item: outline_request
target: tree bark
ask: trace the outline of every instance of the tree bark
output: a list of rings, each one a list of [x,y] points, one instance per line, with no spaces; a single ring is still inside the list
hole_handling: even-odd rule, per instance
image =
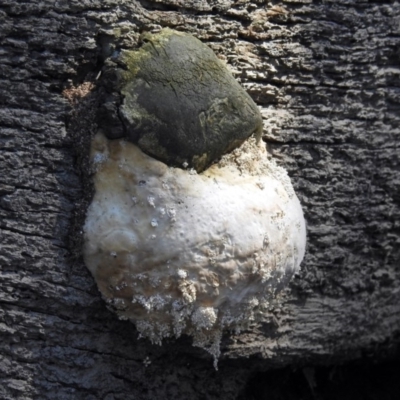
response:
[[[13,1],[0,0],[0,393],[1,399],[236,399],[254,372],[280,366],[341,362],[365,355],[390,354],[400,338],[400,78],[400,4],[396,1],[339,0],[335,1],[287,0],[282,2],[255,0],[148,0]],[[203,351],[192,347],[188,337],[166,342],[160,347],[138,339],[134,325],[120,320],[106,309],[92,278],[78,254],[88,185],[82,166],[87,155],[88,138],[94,128],[95,98],[90,93],[105,59],[117,48],[136,47],[140,32],[166,26],[195,35],[217,52],[260,107],[264,118],[264,138],[271,153],[288,171],[304,209],[308,227],[308,248],[301,272],[293,281],[281,307],[273,310],[267,320],[238,335],[225,335],[218,372],[213,370],[211,358]]]

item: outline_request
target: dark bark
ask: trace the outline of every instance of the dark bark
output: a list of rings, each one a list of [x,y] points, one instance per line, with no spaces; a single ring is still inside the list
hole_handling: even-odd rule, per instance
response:
[[[340,362],[366,355],[389,354],[398,343],[400,330],[400,199],[399,157],[400,117],[400,4],[393,1],[370,2],[350,0],[312,2],[307,0],[275,2],[254,1],[108,0],[0,2],[0,397],[6,399],[236,399],[254,371],[280,366]],[[89,272],[77,256],[82,217],[90,186],[80,168],[85,162],[89,134],[93,128],[96,103],[90,84],[114,48],[136,46],[140,32],[167,26],[190,33],[207,43],[227,64],[261,108],[264,119],[264,137],[270,151],[289,172],[308,221],[308,251],[299,276],[293,281],[282,308],[274,310],[269,320],[240,335],[225,336],[218,373],[213,370],[210,356],[192,347],[187,337],[157,347],[138,339],[134,326],[107,311]],[[69,101],[75,96],[75,112]]]

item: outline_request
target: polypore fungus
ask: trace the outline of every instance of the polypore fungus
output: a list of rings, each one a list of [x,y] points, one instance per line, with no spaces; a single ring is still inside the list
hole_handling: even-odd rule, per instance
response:
[[[228,120],[236,120],[238,110],[233,106],[210,118],[209,129],[201,130],[204,113],[193,104],[192,112],[172,113],[173,123],[165,116],[155,115],[180,132],[158,130],[159,126],[154,124],[154,136],[146,121],[144,131],[136,127],[137,136],[132,137],[129,130],[126,138],[110,139],[100,131],[92,140],[91,161],[95,171],[94,178],[95,195],[89,207],[84,228],[84,259],[109,306],[122,318],[133,321],[141,335],[159,344],[163,338],[187,334],[193,337],[195,345],[205,348],[218,359],[221,334],[225,329],[240,330],[259,317],[299,268],[305,249],[305,224],[301,207],[286,172],[269,157],[263,143],[253,136],[244,140],[250,134],[258,129],[258,111],[244,95],[245,102],[243,124],[228,125],[227,129],[218,130]],[[138,55],[150,65],[152,57],[157,58],[171,41],[189,37],[169,31],[158,35],[149,55]],[[133,73],[123,84],[130,88],[146,87],[150,97],[156,99],[161,82],[144,81],[135,68]],[[137,107],[144,116],[139,96],[126,90],[118,107],[121,114],[136,115]],[[213,104],[221,104],[234,78],[222,82],[209,101]],[[196,96],[190,97],[193,103],[205,101],[197,81],[199,76],[187,75],[186,79],[195,80]],[[141,139],[147,135],[154,146],[165,149],[153,158],[152,147],[143,149]],[[177,90],[171,85],[165,87],[160,98],[164,101]],[[182,54],[167,52],[171,57],[184,60],[191,57],[183,46]],[[202,64],[197,69],[210,76],[214,72]],[[195,162],[198,154],[205,154],[205,164]],[[183,161],[194,168],[174,168]],[[170,144],[181,140],[186,149]],[[217,136],[218,147],[213,148],[213,134]],[[195,166],[209,166],[198,174]],[[148,108],[148,119],[157,110]],[[237,143],[242,145],[223,155]],[[242,127],[243,131],[235,132],[233,126]],[[190,81],[183,84],[189,93]],[[195,141],[200,131],[203,140]],[[211,91],[207,87],[203,90],[209,96]],[[207,165],[218,157],[218,163]]]

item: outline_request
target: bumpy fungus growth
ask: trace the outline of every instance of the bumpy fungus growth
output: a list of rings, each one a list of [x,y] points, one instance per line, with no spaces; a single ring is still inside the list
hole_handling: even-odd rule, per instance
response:
[[[193,337],[195,345],[205,348],[217,359],[219,355],[219,342],[224,329],[240,330],[259,317],[299,268],[305,249],[305,224],[301,207],[286,172],[269,158],[264,145],[253,136],[243,141],[258,125],[256,113],[246,96],[242,96],[244,113],[239,114],[233,99],[226,95],[231,90],[205,87],[204,94],[199,85],[197,91],[188,96],[178,92],[173,104],[190,103],[184,111],[172,110],[170,117],[162,111],[166,105],[147,109],[148,120],[164,121],[171,131],[143,122],[144,132],[136,126],[138,140],[131,141],[131,137],[109,140],[101,131],[92,140],[91,159],[94,169],[95,194],[88,211],[84,231],[85,238],[84,253],[85,261],[109,306],[122,318],[133,321],[141,335],[159,344],[163,338],[187,334]],[[120,106],[127,119],[135,120],[137,109],[144,116],[143,105],[138,100],[151,83],[145,81],[138,68],[125,82],[124,99]],[[169,32],[157,36],[157,42],[148,45],[155,50],[139,57],[138,65],[152,65],[152,58],[158,60],[165,44],[175,40],[198,44],[189,36]],[[199,174],[194,168],[174,168],[159,160],[195,164],[197,154],[206,154],[207,163],[218,156],[220,160]],[[184,48],[181,53],[165,52],[181,60],[193,60],[191,71],[202,71],[211,85],[213,72]],[[147,99],[157,99],[157,90],[161,90],[159,98],[168,101],[169,97],[159,84],[152,95],[146,94]],[[197,75],[174,72],[167,66],[172,81],[181,74],[192,80],[200,79]],[[194,106],[197,96],[208,101],[203,114]],[[210,116],[206,111],[221,102],[230,106]],[[190,153],[200,131],[201,153]],[[233,80],[221,78],[221,87],[232,85],[235,92],[237,87]],[[154,158],[151,149],[153,145],[164,150]],[[243,143],[228,154],[220,154],[239,142]],[[165,72],[160,73],[162,83],[169,79]],[[214,137],[218,138],[218,151],[213,149]],[[142,149],[143,143],[149,143],[150,148]],[[199,52],[209,54],[201,45]],[[182,83],[181,89],[189,87],[189,83]],[[238,115],[242,116],[242,123],[237,122]],[[188,113],[193,104],[193,114]]]

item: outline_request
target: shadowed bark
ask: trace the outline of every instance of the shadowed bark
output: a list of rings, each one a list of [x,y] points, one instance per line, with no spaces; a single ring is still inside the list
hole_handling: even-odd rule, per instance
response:
[[[257,371],[281,366],[341,362],[365,355],[388,355],[398,343],[400,330],[400,148],[400,3],[393,1],[366,2],[355,0],[324,1],[298,0],[287,1],[171,0],[149,1],[142,0],[16,1],[0,0],[0,397],[6,399],[236,399]],[[138,339],[134,324],[118,320],[105,306],[91,276],[79,256],[82,217],[91,188],[84,170],[89,135],[95,130],[96,78],[105,60],[117,48],[137,47],[140,33],[168,26],[194,35],[214,49],[262,110],[266,147],[288,171],[304,209],[308,225],[308,249],[300,275],[293,280],[281,308],[273,310],[268,321],[238,335],[225,335],[218,372],[214,371],[211,358],[203,351],[192,347],[189,338],[166,342],[160,347]]]

